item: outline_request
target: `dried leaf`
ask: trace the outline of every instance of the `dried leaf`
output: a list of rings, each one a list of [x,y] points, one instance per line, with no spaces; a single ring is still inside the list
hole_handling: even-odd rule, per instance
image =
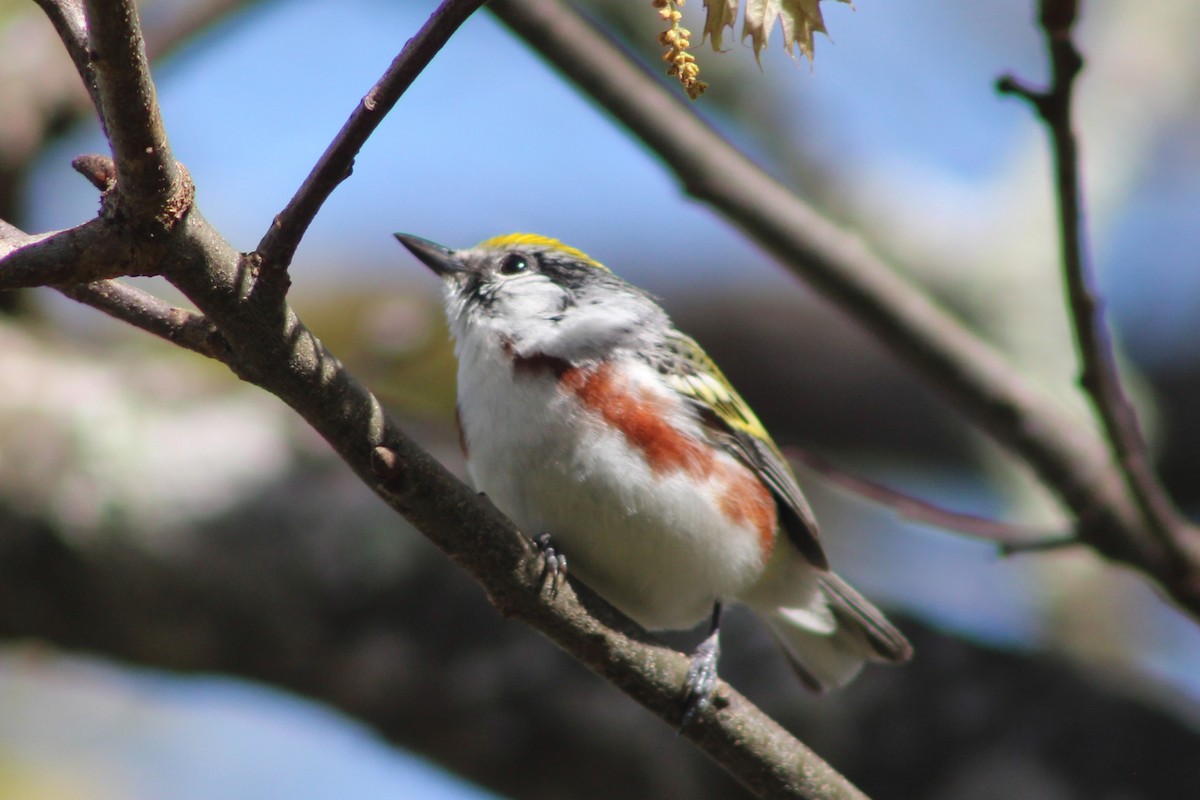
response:
[[[739,0],[704,0],[706,18],[703,33],[705,38],[709,40],[714,50],[719,52],[722,48],[722,36],[726,28],[733,29],[738,10]]]
[[[794,45],[798,44],[802,53],[811,61],[813,57],[814,32],[826,32],[819,6],[820,0],[747,0],[742,38],[751,37],[756,59],[761,60],[761,52],[765,49],[776,20],[780,20],[783,31],[783,43],[786,50],[795,57]]]

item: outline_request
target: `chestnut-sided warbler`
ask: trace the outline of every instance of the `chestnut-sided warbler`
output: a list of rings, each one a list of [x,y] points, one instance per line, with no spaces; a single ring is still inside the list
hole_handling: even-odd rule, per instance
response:
[[[688,681],[688,716],[707,703],[715,685],[721,603],[736,600],[760,613],[804,683],[817,691],[843,685],[857,674],[865,660],[903,662],[912,654],[907,640],[872,605],[829,569],[812,512],[787,464],[758,419],[696,342],[676,328],[655,300],[579,250],[547,237],[518,233],[489,239],[470,249],[452,250],[413,235],[395,234],[401,243],[444,280],[446,311],[458,361],[458,425],[471,481],[526,533],[570,560],[572,573],[643,627],[653,630],[690,628],[711,613],[711,633],[694,655]]]

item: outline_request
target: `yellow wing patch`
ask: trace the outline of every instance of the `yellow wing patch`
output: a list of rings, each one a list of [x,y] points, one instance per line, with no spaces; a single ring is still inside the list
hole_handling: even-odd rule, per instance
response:
[[[559,240],[553,238],[531,233],[513,233],[486,239],[478,244],[476,248],[487,249],[496,249],[515,248],[524,246],[539,247],[559,252],[574,259],[582,261],[598,269],[609,271],[605,266],[578,249],[565,244]]]
[[[711,409],[730,427],[744,432],[759,440],[770,442],[769,435],[748,405],[725,383],[709,375],[672,375],[670,381],[674,389],[684,395],[698,400]]]
[[[767,444],[774,450],[775,446],[766,430],[754,413],[723,375],[708,355],[689,338],[680,337],[681,355],[695,366],[695,372],[683,371],[672,374],[668,379],[674,389],[684,395],[700,401],[710,408],[730,427],[743,432]]]

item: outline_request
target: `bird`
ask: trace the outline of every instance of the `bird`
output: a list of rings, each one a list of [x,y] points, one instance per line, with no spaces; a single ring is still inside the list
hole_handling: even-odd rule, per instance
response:
[[[736,601],[762,617],[804,686],[818,693],[846,685],[867,662],[902,663],[912,657],[910,642],[879,610],[829,568],[814,515],[784,457],[754,413],[696,341],[676,328],[657,300],[583,252],[554,238],[524,232],[498,236],[457,251],[415,235],[396,233],[397,240],[443,281],[445,310],[458,364],[456,418],[470,481],[544,550],[552,574],[570,564],[570,573],[648,631],[691,629],[708,619],[708,634],[691,656],[684,691],[682,725],[710,705],[717,683],[722,608]]]

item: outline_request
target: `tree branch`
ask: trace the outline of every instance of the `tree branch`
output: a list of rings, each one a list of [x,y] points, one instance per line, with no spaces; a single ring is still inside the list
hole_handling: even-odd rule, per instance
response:
[[[1053,152],[1063,275],[1081,367],[1080,383],[1092,403],[1129,490],[1147,526],[1170,555],[1181,580],[1200,581],[1179,539],[1186,524],[1153,471],[1152,460],[1134,408],[1124,391],[1117,366],[1116,355],[1088,254],[1076,135],[1072,128],[1072,107],[1075,81],[1082,69],[1083,59],[1072,41],[1072,29],[1077,18],[1077,0],[1042,0],[1039,18],[1051,64],[1051,84],[1045,92],[1034,89],[1008,75],[997,83],[997,90],[1023,98],[1033,106],[1047,127]]]
[[[141,249],[130,258],[129,243],[111,235],[106,219],[93,219],[73,229],[34,235],[19,234],[7,238],[4,251],[0,251],[0,291],[23,288],[72,285],[127,275],[152,275],[158,273],[160,251],[156,249]]]
[[[1082,428],[1051,399],[1036,388],[1004,358],[873,253],[860,240],[821,216],[735,149],[610,40],[559,0],[493,0],[489,8],[508,26],[661,157],[691,195],[708,204],[854,318],[996,440],[1020,456],[1076,516],[1080,535],[1103,555],[1135,566],[1162,584],[1176,602],[1200,619],[1200,582],[1181,580],[1177,561],[1146,528],[1118,473],[1111,468],[1106,445],[1092,430]]]
[[[322,205],[338,185],[351,174],[354,160],[366,140],[407,89],[465,20],[487,0],[444,0],[413,38],[409,40],[381,78],[362,99],[284,210],[277,216],[259,244],[256,253],[265,271],[272,272],[287,270],[301,239]]]
[[[176,164],[170,150],[153,83],[150,79],[144,43],[133,0],[84,0],[88,26],[88,49],[100,94],[102,111],[116,166],[118,207],[137,225],[149,225],[168,231],[190,208],[194,199],[190,181]],[[159,231],[149,228],[146,235],[155,235]]]
[[[686,658],[656,643],[582,586],[550,596],[540,583],[541,559],[528,541],[489,503],[455,479],[386,416],[375,398],[354,380],[281,300],[255,303],[264,254],[275,265],[287,264],[312,215],[345,174],[359,145],[328,151],[327,172],[297,194],[295,218],[281,214],[279,255],[267,234],[257,256],[243,258],[192,207],[185,174],[171,158],[145,62],[135,10],[130,0],[87,0],[101,102],[110,127],[118,175],[114,213],[66,234],[95,237],[87,249],[66,247],[64,233],[34,242],[4,257],[4,270],[19,262],[71,278],[99,247],[116,275],[152,264],[200,308],[204,317],[188,316],[109,283],[74,290],[99,307],[167,337],[187,338],[217,330],[228,347],[225,361],[238,375],[276,394],[311,424],[371,488],[481,582],[500,611],[526,620],[671,724],[678,724]],[[1200,587],[1169,583],[1160,544],[1146,534],[1122,484],[1092,470],[1107,461],[1103,442],[1067,419],[999,356],[847,234],[837,229],[734,151],[585,24],[550,0],[498,0],[496,11],[661,154],[692,194],[711,203],[858,318],[973,416],[977,422],[1026,458],[1073,510],[1092,544],[1159,577],[1183,605],[1200,614]],[[723,683],[716,703],[683,732],[761,795],[795,797],[862,797],[851,785]],[[370,134],[372,123],[347,122],[346,142]],[[125,212],[136,222],[156,220],[158,230],[113,224]],[[151,262],[138,253],[150,240],[155,245]],[[368,95],[359,110],[366,114],[377,100]]]

